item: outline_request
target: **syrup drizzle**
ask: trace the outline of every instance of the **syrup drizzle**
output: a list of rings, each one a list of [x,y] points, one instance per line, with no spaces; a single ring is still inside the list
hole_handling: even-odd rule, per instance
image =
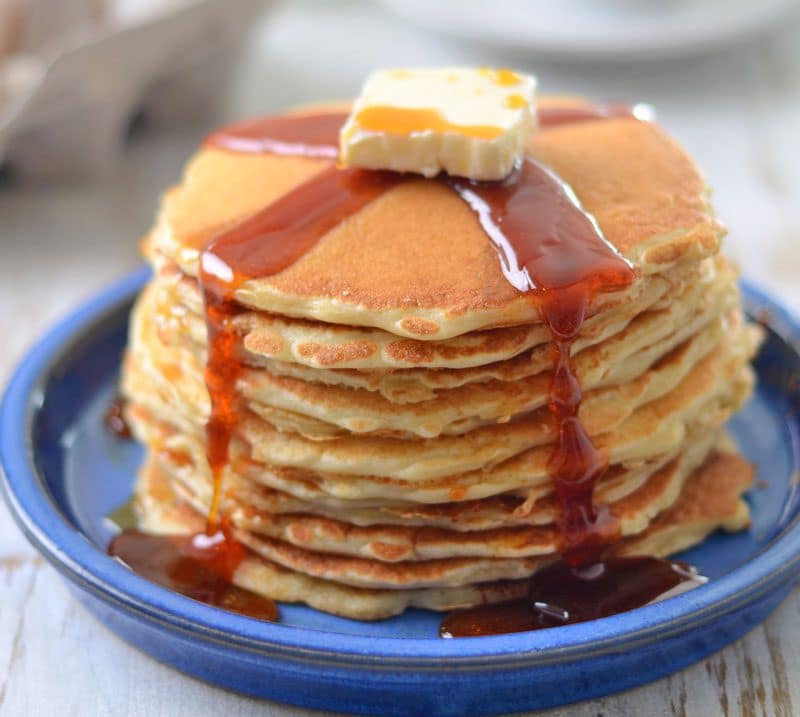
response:
[[[338,141],[339,131],[347,116],[339,110],[306,115],[280,116],[271,116],[248,121],[222,128],[213,133],[206,139],[205,144],[235,152],[257,154],[266,153],[289,156],[301,156],[335,160],[338,156]]]
[[[213,498],[208,520],[208,532],[214,532],[218,518],[223,473],[227,463],[232,434],[239,415],[235,386],[241,372],[241,363],[237,354],[239,342],[235,327],[235,319],[240,310],[235,302],[235,291],[250,279],[270,276],[288,267],[303,255],[325,234],[385,191],[403,180],[397,173],[338,168],[331,165],[248,219],[214,239],[204,250],[201,260],[200,282],[203,290],[209,343],[209,353],[205,374],[212,405],[211,416],[206,426],[208,463],[213,477]]]
[[[531,629],[597,617],[635,607],[656,598],[677,574],[670,563],[654,558],[599,560],[602,550],[617,529],[607,512],[593,503],[594,485],[607,466],[579,421],[581,390],[570,361],[571,347],[596,294],[626,288],[634,279],[633,270],[608,242],[567,185],[535,160],[526,159],[515,176],[503,183],[484,184],[446,177],[441,179],[469,204],[497,249],[505,275],[516,288],[530,294],[553,337],[554,353],[549,405],[559,435],[548,465],[561,506],[562,552],[566,560],[537,575],[530,600],[453,614],[443,622],[443,633],[451,636]],[[209,570],[227,585],[244,553],[220,515],[221,484],[238,413],[235,386],[241,370],[235,321],[240,310],[235,302],[235,291],[249,279],[271,276],[289,266],[311,248],[326,232],[404,179],[401,175],[326,166],[316,175],[242,223],[213,240],[202,254],[200,278],[205,302],[210,350],[205,376],[212,402],[212,413],[207,425],[208,460],[214,480],[214,496],[205,535],[175,539],[122,533],[111,548],[135,570],[187,594],[188,587],[174,586],[172,563],[188,560],[195,578]],[[334,159],[338,152],[338,132],[347,115],[330,112],[310,115],[271,117],[224,128],[210,136],[205,143],[228,151],[277,154]],[[615,105],[544,109],[539,113],[542,127],[632,114],[630,109]],[[166,556],[154,567],[143,558],[161,549]],[[559,599],[573,608],[552,607],[543,597]],[[587,575],[604,574],[603,580],[587,581]],[[136,550],[138,542],[147,543],[151,551]],[[202,595],[216,595],[218,585]]]
[[[206,425],[207,458],[213,481],[213,493],[205,533],[180,537],[147,535],[136,531],[122,531],[108,550],[136,572],[181,593],[223,608],[266,619],[275,619],[278,611],[272,602],[230,585],[231,576],[246,554],[221,512],[222,483],[229,456],[232,434],[241,412],[235,387],[242,370],[235,320],[241,310],[235,300],[236,290],[249,279],[273,275],[295,262],[325,233],[403,178],[393,173],[358,170],[340,170],[329,163],[321,172],[256,214],[210,242],[201,256],[200,282],[203,292],[209,349],[205,377],[211,400],[211,413]],[[269,118],[222,130],[209,137],[207,142],[234,151],[272,152],[320,158],[335,157],[339,129],[345,117],[340,113],[295,117]]]
[[[478,183],[456,178],[443,180],[457,192],[477,214],[484,229],[503,259],[501,263],[506,277],[520,291],[529,292],[551,334],[554,348],[553,367],[549,396],[549,409],[555,421],[558,437],[548,465],[561,508],[562,555],[571,563],[580,564],[592,559],[601,547],[617,534],[607,511],[599,510],[593,500],[594,486],[605,470],[607,463],[594,446],[578,418],[582,391],[572,368],[570,357],[572,343],[579,335],[592,299],[596,294],[627,288],[635,278],[631,265],[606,241],[594,219],[583,209],[574,193],[555,174],[532,159],[525,158],[516,176],[502,183]]]

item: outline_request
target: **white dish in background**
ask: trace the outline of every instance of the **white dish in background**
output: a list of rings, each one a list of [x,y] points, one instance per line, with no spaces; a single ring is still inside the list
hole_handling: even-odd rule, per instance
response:
[[[581,59],[608,59],[615,60],[646,57],[663,57],[703,51],[740,41],[773,25],[791,9],[799,7],[796,0],[505,0],[501,3],[477,0],[382,0],[383,4],[415,24],[449,35],[506,49]]]

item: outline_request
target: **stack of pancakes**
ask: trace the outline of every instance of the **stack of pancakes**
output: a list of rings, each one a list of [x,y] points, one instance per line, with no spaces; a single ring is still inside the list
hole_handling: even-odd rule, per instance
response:
[[[410,606],[447,609],[521,597],[529,588],[529,577],[559,556],[559,510],[547,469],[555,428],[547,406],[552,356],[551,338],[531,299],[508,284],[495,251],[472,210],[446,185],[421,178],[401,183],[337,226],[306,254],[278,275],[247,281],[235,294],[241,310],[235,320],[243,369],[236,386],[240,409],[223,482],[222,507],[249,553],[234,575],[236,584],[277,600],[303,602],[322,610],[359,619],[385,618]],[[723,434],[723,424],[747,399],[754,383],[749,363],[760,335],[743,320],[734,270],[718,252],[723,231],[708,205],[706,187],[690,159],[654,125],[631,118],[612,118],[540,130],[533,139],[530,153],[570,184],[609,240],[636,268],[637,280],[624,291],[596,296],[572,354],[584,395],[579,417],[611,466],[597,485],[596,502],[608,505],[622,532],[613,553],[667,555],[694,544],[719,527],[735,531],[749,522],[742,496],[753,473]],[[189,164],[181,183],[166,194],[156,226],[144,243],[156,273],[135,307],[123,380],[129,422],[149,450],[137,487],[138,511],[144,530],[184,533],[202,529],[213,493],[203,430],[211,408],[203,373],[208,350],[198,260],[207,242],[328,166],[328,160],[235,152],[206,145]]]

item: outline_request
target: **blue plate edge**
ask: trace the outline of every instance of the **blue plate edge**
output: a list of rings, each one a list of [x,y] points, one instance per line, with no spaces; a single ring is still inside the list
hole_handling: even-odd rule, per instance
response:
[[[758,600],[759,596],[793,580],[800,560],[800,526],[797,521],[752,561],[690,593],[622,615],[550,631],[448,641],[417,638],[372,638],[353,635],[336,635],[336,651],[330,648],[331,633],[284,625],[259,622],[211,608],[149,583],[111,560],[76,531],[40,492],[28,437],[36,405],[33,390],[42,383],[59,357],[100,317],[132,298],[151,273],[146,268],[127,276],[74,311],[48,332],[28,353],[9,382],[0,410],[0,456],[4,470],[0,487],[16,521],[28,538],[63,575],[105,600],[141,617],[218,642],[295,660],[319,662],[341,666],[348,662],[372,670],[399,664],[423,669],[427,663],[438,671],[474,667],[524,667],[570,661],[651,642],[697,626]],[[787,309],[749,282],[743,282],[744,293],[754,302],[766,305],[788,341],[800,343],[800,324]],[[456,664],[442,665],[441,659]]]

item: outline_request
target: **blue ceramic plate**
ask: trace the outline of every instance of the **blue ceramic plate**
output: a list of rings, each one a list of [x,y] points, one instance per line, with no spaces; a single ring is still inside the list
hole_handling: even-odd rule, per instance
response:
[[[108,435],[101,420],[115,389],[131,300],[148,276],[141,271],[102,294],[55,328],[27,356],[9,386],[0,414],[0,444],[5,472],[3,487],[13,514],[28,538],[68,581],[78,598],[102,621],[135,646],[179,670],[233,690],[310,707],[369,714],[428,715],[493,714],[553,706],[629,688],[671,673],[721,648],[762,621],[790,590],[800,561],[799,495],[792,477],[800,470],[797,409],[800,404],[800,326],[786,311],[749,285],[743,288],[749,311],[773,326],[757,363],[760,382],[757,394],[730,426],[747,456],[758,465],[758,483],[749,496],[754,518],[751,530],[735,535],[715,535],[683,556],[714,580],[682,596],[630,612],[593,622],[528,633],[445,641],[436,638],[437,614],[417,610],[379,623],[361,623],[334,617],[304,607],[284,606],[280,625],[260,622],[199,604],[141,579],[103,553],[112,529],[104,517],[128,498],[142,449]]]

